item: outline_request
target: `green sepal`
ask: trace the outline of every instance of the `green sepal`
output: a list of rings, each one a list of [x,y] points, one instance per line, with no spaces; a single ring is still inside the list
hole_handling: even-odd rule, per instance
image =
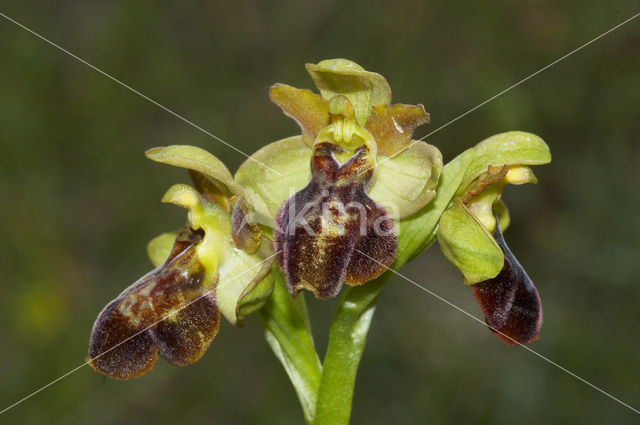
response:
[[[444,166],[438,184],[435,198],[417,213],[396,222],[396,227],[398,231],[398,253],[393,267],[397,268],[414,258],[432,244],[435,239],[439,221],[441,216],[450,203],[461,183],[465,172],[473,158],[473,149],[468,149],[460,154]]]
[[[482,224],[466,207],[460,200],[456,199],[451,207],[441,215],[438,231],[438,242],[443,253],[463,274],[466,284],[474,284],[495,277],[502,269],[504,262],[504,254],[490,233]]]
[[[486,229],[491,235],[495,229],[496,221],[493,206],[500,198],[502,190],[504,185],[500,183],[494,183],[485,188],[478,194],[473,197],[470,202],[466,203],[465,207]]]
[[[171,252],[174,242],[180,231],[175,231],[171,232],[167,232],[157,236],[150,241],[147,246],[147,253],[154,267],[158,267],[165,262]]]
[[[235,175],[236,181],[245,187],[246,194],[256,213],[256,222],[273,228],[279,209],[285,200],[308,184],[311,178],[310,166],[311,150],[304,142],[301,136],[294,136],[274,142],[260,149],[241,165]],[[264,163],[269,169],[259,164]]]
[[[245,316],[263,306],[273,289],[273,279],[269,279],[267,275],[274,260],[274,254],[271,241],[264,237],[258,251],[253,254],[249,254],[242,250],[235,248],[227,249],[219,266],[219,281],[216,290],[216,296],[220,311],[230,323],[236,326],[243,326]]]
[[[227,167],[216,157],[205,150],[195,146],[185,145],[173,145],[165,147],[158,147],[147,150],[145,154],[150,159],[154,161],[188,169],[199,173],[207,178],[206,183],[202,182],[197,174],[192,178],[197,188],[201,191],[206,193],[206,189],[209,185],[213,185],[218,189],[228,198],[234,195],[242,195],[243,191],[242,187],[234,181],[232,176]]]
[[[258,282],[255,286],[249,290],[245,290],[242,297],[238,300],[236,311],[236,315],[242,322],[246,316],[247,316],[263,307],[266,302],[273,292],[274,284],[274,279],[271,273],[267,273],[263,279]]]
[[[391,89],[385,78],[379,74],[367,71],[356,63],[345,59],[332,59],[322,61],[317,64],[307,64],[306,68],[323,97],[328,100],[337,95],[344,95],[349,99],[355,110],[356,121],[364,127],[372,106],[382,104],[389,104],[391,100]]]
[[[541,165],[551,162],[551,155],[547,144],[539,137],[533,134],[519,131],[511,131],[492,136],[479,143],[473,148],[474,154],[474,159],[466,171],[465,176],[457,194],[464,192],[471,183],[482,174],[485,173],[490,165],[498,166],[505,165]]]
[[[378,162],[373,180],[368,190],[369,196],[385,208],[390,216],[395,219],[400,219],[410,216],[420,210],[436,196],[436,190],[443,165],[442,155],[437,148],[424,142],[416,142],[397,156],[390,158],[378,155]]]
[[[493,204],[493,211],[497,214],[499,223],[500,231],[504,233],[510,224],[510,216],[509,211],[505,203],[500,199]]]

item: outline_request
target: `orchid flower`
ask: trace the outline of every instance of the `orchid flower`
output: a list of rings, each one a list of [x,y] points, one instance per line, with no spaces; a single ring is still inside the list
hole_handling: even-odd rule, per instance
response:
[[[408,217],[420,210],[435,197],[437,183],[442,169],[442,156],[437,148],[420,141],[411,141],[415,127],[430,121],[423,105],[391,104],[391,93],[388,83],[381,75],[367,71],[351,61],[339,59],[306,66],[321,94],[276,83],[270,90],[270,98],[299,124],[303,134],[274,142],[259,151],[241,166],[236,175],[237,181],[244,185],[254,204],[262,206],[261,212],[267,224],[273,226],[278,265],[285,276],[289,290],[294,295],[304,288],[310,290],[319,298],[327,299],[336,296],[343,283],[353,286],[360,285],[377,277],[389,267],[396,257],[397,233],[393,220]]]
[[[484,313],[488,326],[505,342],[512,345],[526,343],[537,339],[542,320],[542,311],[540,299],[537,289],[507,245],[502,233],[510,223],[507,207],[501,199],[502,190],[506,184],[521,184],[538,182],[530,167],[547,163],[551,160],[547,145],[538,136],[521,132],[510,132],[497,135],[485,140],[474,147],[475,159],[468,169],[451,207],[442,214],[438,231],[438,241],[443,252],[451,262],[459,268]]]
[[[144,375],[153,367],[159,354],[174,365],[188,365],[198,360],[208,348],[218,331],[221,312],[232,325],[241,326],[246,315],[261,307],[273,289],[273,278],[268,272],[273,261],[273,248],[270,240],[262,236],[256,224],[242,220],[248,208],[242,197],[242,188],[234,182],[227,168],[211,154],[193,146],[169,146],[148,151],[147,156],[156,161],[188,168],[196,188],[181,184],[171,187],[162,200],[188,209],[187,224],[182,230],[161,235],[150,242],[148,249],[150,257],[156,268],[135,282],[105,307],[99,315],[92,330],[89,351],[90,364],[96,371],[118,379],[126,379]]]

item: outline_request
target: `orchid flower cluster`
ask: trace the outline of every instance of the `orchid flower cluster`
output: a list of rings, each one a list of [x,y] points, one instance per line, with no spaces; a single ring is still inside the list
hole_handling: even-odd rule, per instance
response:
[[[218,158],[196,146],[178,145],[150,149],[145,155],[154,161],[187,169],[194,185],[177,184],[169,189],[161,200],[187,209],[187,219],[184,228],[155,237],[148,245],[148,255],[156,268],[131,285],[101,311],[91,331],[88,359],[95,371],[117,379],[130,379],[150,372],[159,355],[172,364],[183,366],[199,360],[218,333],[221,315],[234,326],[241,327],[248,315],[258,312],[268,341],[297,389],[307,423],[348,423],[348,409],[322,395],[340,385],[345,386],[349,406],[355,372],[365,342],[353,336],[366,334],[379,293],[390,275],[437,240],[444,254],[461,272],[476,299],[490,329],[509,345],[525,344],[538,338],[542,314],[540,299],[535,286],[504,241],[503,233],[511,221],[501,193],[505,185],[537,182],[529,166],[549,163],[551,153],[543,140],[533,134],[514,131],[491,136],[445,164],[438,148],[412,138],[415,128],[430,121],[423,105],[391,104],[391,90],[385,78],[343,58],[306,65],[319,93],[276,83],[269,91],[270,99],[299,124],[301,134],[268,144],[243,163],[234,176]],[[331,300],[341,292],[324,365],[315,352],[302,291],[310,291],[318,299]],[[332,361],[340,352],[353,360]],[[345,373],[351,382],[334,369],[353,368]]]

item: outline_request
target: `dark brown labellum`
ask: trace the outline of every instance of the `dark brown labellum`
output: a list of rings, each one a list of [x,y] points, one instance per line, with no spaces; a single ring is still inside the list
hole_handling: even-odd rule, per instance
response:
[[[334,297],[338,293],[343,282],[352,285],[360,285],[380,275],[393,261],[396,255],[397,241],[393,224],[385,210],[367,195],[366,188],[374,172],[368,165],[368,159],[371,154],[366,146],[360,147],[351,158],[340,165],[334,155],[344,153],[341,147],[324,141],[315,145],[311,163],[312,178],[309,184],[286,201],[280,210],[274,235],[276,249],[279,253],[276,259],[286,278],[289,290],[294,296],[302,289],[309,289],[319,298],[326,299]]]
[[[219,313],[213,292],[215,282],[204,282],[205,272],[197,257],[195,249],[203,234],[187,228],[177,236],[171,253],[165,263],[143,277],[124,291],[104,308],[94,324],[90,339],[88,358],[90,365],[98,372],[120,380],[141,376],[151,370],[157,359],[158,352],[171,363],[177,365],[187,365],[199,359],[212,341],[219,328]]]
[[[497,336],[509,345],[524,344],[536,340],[539,336],[542,319],[541,301],[537,290],[533,283],[507,245],[497,222],[494,234],[495,240],[503,251],[505,260],[503,268],[497,276],[491,279],[472,285],[472,291],[484,314],[488,325]]]

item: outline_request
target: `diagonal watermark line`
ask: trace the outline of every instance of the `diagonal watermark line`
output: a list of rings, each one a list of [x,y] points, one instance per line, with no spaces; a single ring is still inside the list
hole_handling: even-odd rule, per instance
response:
[[[525,345],[524,345],[507,335],[485,323],[486,322],[463,309],[404,275],[378,261],[361,251],[356,249],[357,252],[384,267],[388,270],[406,280],[415,286],[419,288],[455,309],[492,330],[494,332],[499,334],[512,341],[517,345],[523,348],[566,373],[601,393],[634,412],[640,415],[640,411],[631,406],[583,378]]]
[[[587,42],[576,48],[570,52],[552,62],[540,69],[517,82],[481,103],[468,110],[462,114],[451,120],[422,137],[413,141],[405,147],[397,151],[395,154],[385,158],[378,162],[379,164],[401,153],[418,142],[427,138],[452,124],[462,118],[518,86],[546,70],[593,43],[603,37],[635,19],[640,16],[640,12],[622,22]],[[368,170],[365,170],[358,173],[361,174]]]
[[[4,414],[4,413],[27,400],[82,368],[97,359],[139,335],[147,331],[161,322],[176,314],[185,308],[206,296],[230,283],[250,270],[273,258],[282,251],[278,251],[265,259],[249,267],[242,272],[234,276],[223,284],[203,293],[185,305],[165,316],[138,332],[122,341],[105,351],[94,357],[87,360],[87,361],[31,393],[0,411],[0,415]]]
[[[214,139],[227,146],[251,160],[257,163],[280,176],[283,176],[279,172],[257,160],[214,134],[206,130],[179,114],[175,112],[154,100],[102,70],[53,42],[31,29],[1,12],[0,16],[11,22],[64,53],[70,56],[104,76],[155,105],[160,108]]]

